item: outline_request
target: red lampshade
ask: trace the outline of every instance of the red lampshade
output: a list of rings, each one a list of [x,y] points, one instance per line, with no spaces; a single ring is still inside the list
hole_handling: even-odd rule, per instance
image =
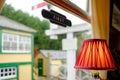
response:
[[[115,69],[115,64],[112,56],[109,49],[107,44],[106,41],[107,40],[99,39],[89,39],[84,41],[80,51],[79,52],[77,59],[76,58],[75,68],[80,69],[96,70],[111,70]]]

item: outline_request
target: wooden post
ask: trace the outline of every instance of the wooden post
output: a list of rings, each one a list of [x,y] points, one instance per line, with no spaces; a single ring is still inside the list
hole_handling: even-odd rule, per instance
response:
[[[0,13],[1,11],[3,6],[6,0],[0,0]]]

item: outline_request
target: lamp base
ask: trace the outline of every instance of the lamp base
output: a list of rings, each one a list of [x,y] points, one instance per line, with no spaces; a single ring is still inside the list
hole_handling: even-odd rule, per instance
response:
[[[100,80],[99,72],[97,73],[93,73],[92,76],[94,80]]]

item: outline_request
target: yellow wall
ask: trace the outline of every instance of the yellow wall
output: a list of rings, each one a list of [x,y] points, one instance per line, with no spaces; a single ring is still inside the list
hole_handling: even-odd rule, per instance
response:
[[[2,32],[10,33],[13,34],[17,34],[27,36],[31,36],[33,35],[25,32],[16,31],[8,30],[4,30],[3,28]]]
[[[12,63],[17,62],[31,62],[32,61],[32,57],[31,53],[25,54],[20,53],[22,54],[18,53],[20,54],[13,53],[15,54],[0,54],[0,63],[7,63],[14,62]]]
[[[30,65],[22,65],[20,66],[19,67],[19,80],[32,80],[32,72],[31,69],[32,71],[32,66]]]
[[[51,68],[52,66],[52,75],[57,76],[58,76],[59,72],[59,67],[62,65],[61,60],[53,60],[51,61],[52,65]]]

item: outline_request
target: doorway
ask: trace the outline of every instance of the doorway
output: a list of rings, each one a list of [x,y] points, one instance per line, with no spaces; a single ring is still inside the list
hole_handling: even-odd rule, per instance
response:
[[[43,59],[39,59],[38,62],[38,76],[43,76]]]

